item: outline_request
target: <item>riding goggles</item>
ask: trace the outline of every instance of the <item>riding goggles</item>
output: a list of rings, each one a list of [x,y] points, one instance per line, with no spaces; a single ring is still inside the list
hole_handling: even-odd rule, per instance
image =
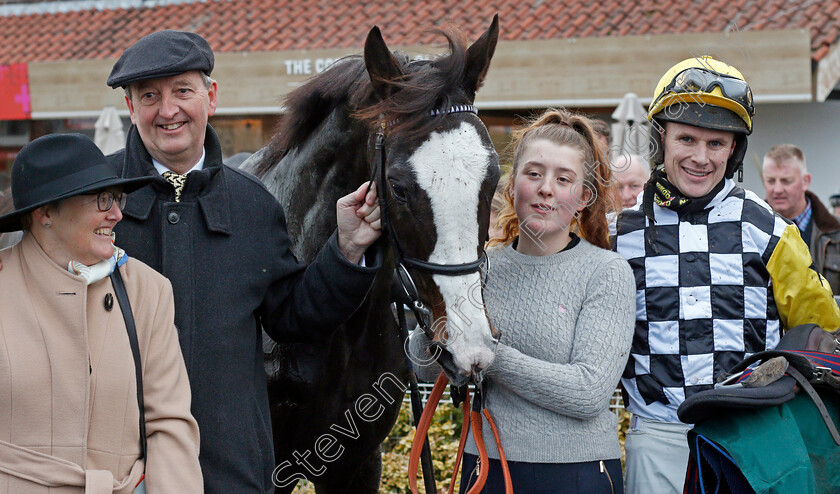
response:
[[[686,69],[677,74],[668,86],[667,85],[654,102],[653,107],[664,97],[669,94],[696,93],[711,93],[715,87],[719,88],[723,96],[739,104],[747,113],[752,118],[755,114],[752,91],[745,81],[739,78],[718,73],[710,70],[695,67]]]

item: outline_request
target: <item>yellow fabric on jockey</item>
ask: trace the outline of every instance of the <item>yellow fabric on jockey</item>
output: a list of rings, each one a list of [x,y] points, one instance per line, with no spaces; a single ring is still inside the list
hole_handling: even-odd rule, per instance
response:
[[[774,298],[784,330],[786,330],[801,324],[814,323],[826,330],[832,331],[840,328],[840,309],[834,299],[830,284],[812,268],[812,260],[807,246],[801,238],[797,227],[792,224],[786,227],[767,264],[767,268],[772,280]]]

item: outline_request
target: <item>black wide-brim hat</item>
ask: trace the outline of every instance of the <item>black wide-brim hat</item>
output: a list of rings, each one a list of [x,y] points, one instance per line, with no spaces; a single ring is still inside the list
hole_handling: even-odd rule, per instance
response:
[[[33,210],[50,203],[78,195],[96,192],[113,187],[119,187],[126,193],[131,192],[149,183],[154,177],[145,177],[126,179],[119,177],[115,168],[92,141],[82,134],[53,134],[38,138],[23,147],[14,160],[11,173],[11,190],[15,211],[0,217],[0,232],[6,232],[22,230],[20,219]]]

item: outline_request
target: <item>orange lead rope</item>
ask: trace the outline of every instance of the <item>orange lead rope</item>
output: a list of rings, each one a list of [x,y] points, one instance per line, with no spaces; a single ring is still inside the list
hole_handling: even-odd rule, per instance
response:
[[[464,398],[462,405],[463,409],[462,429],[460,437],[458,449],[452,475],[448,492],[448,494],[454,494],[454,487],[457,479],[469,429],[470,428],[464,425],[470,423],[470,402],[469,389],[467,389]]]
[[[441,372],[436,381],[417,426],[410,453],[408,473],[409,477],[409,486],[412,494],[418,494],[417,487],[417,476],[420,454],[435,410],[439,402],[448,381],[445,373]]]
[[[478,494],[484,488],[489,472],[489,460],[483,438],[482,412],[490,425],[499,454],[502,467],[506,494],[513,494],[512,481],[504,452],[501,443],[497,427],[488,410],[484,407],[481,393],[477,391],[472,412],[470,410],[469,388],[463,401],[464,417],[458,451],[449,489],[449,494],[453,494],[463,452],[470,425],[474,428],[473,436],[479,453],[479,475],[477,481],[467,494]],[[409,461],[409,486],[412,494],[418,494],[417,487],[417,477],[420,454],[435,410],[441,398],[448,379],[442,371],[437,379],[424,409],[417,427],[412,445]]]
[[[514,494],[511,476],[504,451],[502,447],[500,437],[495,423],[490,414],[488,409],[484,407],[483,412],[491,428],[497,447],[503,472],[503,475],[505,484],[506,494]]]
[[[483,438],[482,421],[480,413],[474,409],[470,414],[470,423],[473,429],[473,435],[479,454],[479,475],[474,485],[466,494],[477,494],[481,492],[486,482],[489,472],[489,460]],[[477,398],[473,404],[473,408],[480,406]]]

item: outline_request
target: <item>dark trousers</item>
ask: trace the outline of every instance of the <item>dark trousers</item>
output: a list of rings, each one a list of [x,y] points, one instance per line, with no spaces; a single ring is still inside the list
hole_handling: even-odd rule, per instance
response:
[[[508,461],[514,490],[518,494],[623,494],[623,480],[620,459],[602,460],[606,470],[601,472],[601,461],[576,463],[556,464],[531,463]],[[482,494],[504,494],[505,490],[500,460],[490,459],[489,475]],[[465,453],[460,486],[460,493],[465,494],[475,481],[474,472],[478,457]]]

